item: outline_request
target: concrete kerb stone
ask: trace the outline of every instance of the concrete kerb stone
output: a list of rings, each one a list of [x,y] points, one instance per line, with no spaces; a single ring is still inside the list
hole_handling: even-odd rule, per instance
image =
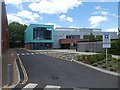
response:
[[[75,62],[88,67],[96,70],[104,73],[116,76],[120,76],[120,73],[112,72],[113,71],[104,70],[100,68],[99,68],[86,64],[79,61],[74,60],[74,62]]]

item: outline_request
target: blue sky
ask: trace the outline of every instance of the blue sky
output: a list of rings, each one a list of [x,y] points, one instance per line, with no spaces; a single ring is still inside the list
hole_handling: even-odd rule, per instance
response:
[[[109,0],[98,0],[98,2],[91,2],[90,0],[86,2],[85,1],[87,0],[84,0],[84,2],[79,0],[5,0],[6,5],[7,15],[9,23],[13,21],[15,21],[20,22],[20,23],[29,25],[30,24],[52,24],[56,26],[54,27],[70,27],[89,28],[101,28],[103,32],[104,31],[117,32],[118,22],[118,4],[117,0],[115,1],[117,2],[105,2]]]

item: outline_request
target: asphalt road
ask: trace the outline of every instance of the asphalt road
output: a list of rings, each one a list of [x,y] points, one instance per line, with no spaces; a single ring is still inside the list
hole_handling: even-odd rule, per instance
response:
[[[22,49],[17,49],[17,53],[22,54],[20,53],[24,53],[25,55],[19,55],[22,61],[28,75],[28,79],[29,78],[26,84],[31,83],[36,83],[38,84],[36,88],[43,88],[47,85],[57,85],[62,87],[63,88],[70,88],[74,87],[83,88],[118,88],[118,77],[106,74],[89,68],[80,64],[73,62],[63,60],[40,54],[28,55],[27,56],[26,53],[31,53]]]

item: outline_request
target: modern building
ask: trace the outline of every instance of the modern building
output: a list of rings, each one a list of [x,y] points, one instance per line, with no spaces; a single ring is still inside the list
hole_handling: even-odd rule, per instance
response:
[[[25,48],[30,49],[35,49],[33,50],[42,49],[52,49],[53,48],[54,36],[54,26],[53,25],[49,25],[35,24],[30,24],[27,28],[24,33],[25,37]]]
[[[65,49],[76,48],[78,42],[86,41],[86,35],[90,35],[91,33],[95,36],[100,35],[101,36],[105,34],[109,34],[111,37],[111,39],[117,39],[117,37],[118,39],[117,32],[102,32],[102,30],[101,29],[93,28],[71,28],[57,27],[55,30],[54,35],[55,39],[54,40],[54,48],[61,48]]]

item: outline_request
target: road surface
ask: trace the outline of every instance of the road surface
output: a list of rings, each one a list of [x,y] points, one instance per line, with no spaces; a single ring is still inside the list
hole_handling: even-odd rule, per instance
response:
[[[29,52],[25,50],[21,49],[17,49],[17,53],[19,56],[27,73],[28,77],[28,80],[25,85],[24,83],[23,85],[19,84],[16,88],[23,88],[28,85],[29,86],[33,84],[33,87],[36,88],[44,88],[49,85],[58,86],[59,86],[62,88],[96,88],[118,88],[118,77],[106,74],[92,69],[77,63],[55,58],[38,53],[35,53]],[[112,89],[114,90],[116,89]]]

